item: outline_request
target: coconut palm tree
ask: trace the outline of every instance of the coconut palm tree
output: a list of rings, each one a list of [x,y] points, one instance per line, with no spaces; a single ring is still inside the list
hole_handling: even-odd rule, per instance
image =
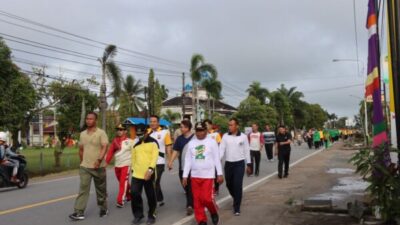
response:
[[[204,79],[202,82],[202,87],[205,88],[205,89],[207,93],[207,106],[208,114],[209,118],[212,118],[211,108],[210,103],[210,99],[214,100],[213,101],[213,112],[214,110],[215,102],[216,98],[218,101],[221,97],[221,94],[222,86],[221,82],[215,78],[211,78],[207,79]]]
[[[132,116],[136,115],[144,108],[144,104],[145,100],[142,96],[144,92],[144,88],[142,85],[140,80],[136,80],[132,75],[128,75],[124,81],[122,86],[123,88],[120,97],[120,106],[121,110],[127,112],[128,116]]]
[[[107,91],[106,80],[109,79],[112,85],[112,91],[111,95],[116,98],[120,95],[121,89],[121,73],[119,68],[113,60],[117,53],[117,47],[114,45],[108,45],[105,49],[102,57],[97,60],[101,63],[102,75],[102,83],[100,89],[100,108],[102,119],[102,129],[106,131],[106,122],[107,100],[107,94],[106,96]]]
[[[263,104],[265,104],[265,100],[267,96],[268,97],[270,93],[269,93],[268,89],[261,87],[261,83],[257,81],[253,81],[253,82],[246,91],[249,93],[249,96],[253,96],[257,98]]]
[[[288,89],[283,85],[285,84],[281,84],[281,87],[276,90],[282,94],[282,95],[286,96],[289,101],[290,107],[290,114],[291,112],[293,118],[293,122],[299,121],[304,119],[306,113],[304,107],[305,103],[301,100],[304,96],[305,95],[301,92],[297,91],[296,90],[297,87],[292,87]],[[295,125],[294,123],[294,128],[296,128]]]
[[[191,68],[190,68],[192,83],[192,109],[194,122],[197,122],[198,118],[197,117],[197,107],[195,107],[199,105],[199,99],[197,98],[198,84],[198,83],[201,79],[203,75],[203,74],[207,74],[212,78],[216,79],[218,73],[214,65],[206,63],[205,62],[204,57],[200,54],[194,54],[191,59]]]

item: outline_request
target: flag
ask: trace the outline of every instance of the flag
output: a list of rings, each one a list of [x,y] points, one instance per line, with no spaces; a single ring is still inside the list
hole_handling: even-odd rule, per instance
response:
[[[377,12],[376,4],[375,0],[369,0],[368,7],[368,11],[367,22],[366,26],[368,30],[369,35],[368,46],[368,63],[366,89],[365,97],[372,95],[373,103],[373,117],[372,121],[373,127],[373,140],[372,147],[377,147],[387,142],[388,140],[386,129],[386,124],[384,119],[383,112],[381,97],[379,64],[380,60],[379,51],[379,37],[377,31],[377,20],[378,20],[376,12]]]

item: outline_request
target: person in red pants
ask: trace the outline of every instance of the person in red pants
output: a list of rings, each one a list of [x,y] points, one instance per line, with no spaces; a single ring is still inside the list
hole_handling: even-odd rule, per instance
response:
[[[185,157],[185,163],[182,182],[183,186],[188,185],[188,177],[190,176],[192,188],[195,219],[199,225],[207,225],[207,217],[205,211],[206,207],[210,213],[212,221],[214,225],[217,225],[219,221],[218,209],[214,198],[214,189],[215,169],[217,173],[218,184],[223,182],[222,168],[218,148],[218,144],[211,138],[207,136],[207,128],[205,122],[200,122],[195,125],[195,131],[196,138],[193,138],[188,144],[187,151]]]
[[[130,193],[129,176],[131,161],[131,151],[135,144],[136,144],[137,140],[133,140],[127,137],[127,132],[126,128],[121,123],[116,127],[117,135],[112,142],[107,153],[106,158],[106,164],[108,165],[111,161],[114,156],[115,158],[115,171],[116,177],[119,183],[119,191],[117,197],[117,201],[116,206],[121,209],[124,205],[124,200],[129,201],[131,197]]]

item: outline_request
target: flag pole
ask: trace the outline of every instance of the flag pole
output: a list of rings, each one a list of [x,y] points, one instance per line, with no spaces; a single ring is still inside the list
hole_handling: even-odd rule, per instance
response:
[[[393,81],[393,93],[394,99],[393,97],[395,112],[396,129],[397,145],[397,149],[400,149],[400,100],[400,83],[399,74],[400,64],[399,45],[400,41],[399,34],[399,6],[398,1],[394,0],[389,0],[387,5],[388,9],[388,17],[389,37],[391,64],[392,74],[390,74]],[[398,164],[400,164],[400,153],[398,156]]]

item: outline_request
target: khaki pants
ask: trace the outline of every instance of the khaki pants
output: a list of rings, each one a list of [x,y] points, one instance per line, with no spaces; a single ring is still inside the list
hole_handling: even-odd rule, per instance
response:
[[[106,172],[105,168],[93,169],[82,167],[81,166],[79,170],[80,180],[80,187],[78,195],[76,199],[74,208],[76,213],[84,213],[86,208],[90,192],[91,181],[93,177],[96,193],[98,206],[103,210],[107,210],[107,193],[106,176]]]

